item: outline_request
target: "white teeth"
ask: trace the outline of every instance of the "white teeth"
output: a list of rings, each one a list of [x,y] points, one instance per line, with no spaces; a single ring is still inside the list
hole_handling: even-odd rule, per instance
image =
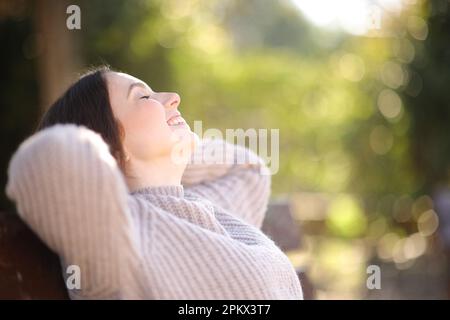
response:
[[[170,119],[171,120],[167,121],[168,125],[173,126],[171,125],[176,125],[184,123],[184,120],[179,116],[175,116],[177,117]]]

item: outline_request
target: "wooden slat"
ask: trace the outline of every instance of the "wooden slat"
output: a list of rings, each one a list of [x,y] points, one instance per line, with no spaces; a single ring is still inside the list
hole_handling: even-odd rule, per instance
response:
[[[62,270],[57,256],[45,246],[35,234],[19,219],[17,215],[0,212],[0,299],[68,299],[62,274]]]
[[[286,251],[298,249],[301,247],[300,227],[293,217],[291,210],[290,202],[287,199],[269,203],[268,208],[264,222],[263,221],[262,231],[274,241],[279,246],[282,251]]]

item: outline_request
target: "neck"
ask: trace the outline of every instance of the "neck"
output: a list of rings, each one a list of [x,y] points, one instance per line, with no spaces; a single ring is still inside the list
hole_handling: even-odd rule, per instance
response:
[[[132,192],[145,187],[152,187],[172,185],[181,185],[181,178],[186,166],[185,164],[176,164],[171,161],[170,157],[162,157],[154,159],[150,161],[143,161],[131,159],[128,163],[126,181],[130,192]]]

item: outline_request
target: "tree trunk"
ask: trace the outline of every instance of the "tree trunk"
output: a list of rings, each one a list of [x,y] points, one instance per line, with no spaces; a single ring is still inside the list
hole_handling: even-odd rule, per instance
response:
[[[66,0],[39,0],[35,2],[35,19],[36,43],[40,53],[38,59],[38,75],[40,87],[40,106],[42,113],[61,95],[68,86],[77,76],[76,72],[80,64],[78,49],[77,33],[82,30],[69,30],[66,25],[66,19],[70,16],[66,12],[67,7],[71,4]]]

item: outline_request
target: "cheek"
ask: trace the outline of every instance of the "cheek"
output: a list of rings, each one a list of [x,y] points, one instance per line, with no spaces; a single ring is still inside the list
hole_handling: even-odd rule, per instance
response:
[[[125,136],[125,144],[131,153],[140,158],[147,158],[154,155],[163,153],[173,142],[172,134],[170,129],[166,123],[166,117],[164,109],[160,106],[149,103],[142,103],[128,113],[122,120],[126,135]]]

